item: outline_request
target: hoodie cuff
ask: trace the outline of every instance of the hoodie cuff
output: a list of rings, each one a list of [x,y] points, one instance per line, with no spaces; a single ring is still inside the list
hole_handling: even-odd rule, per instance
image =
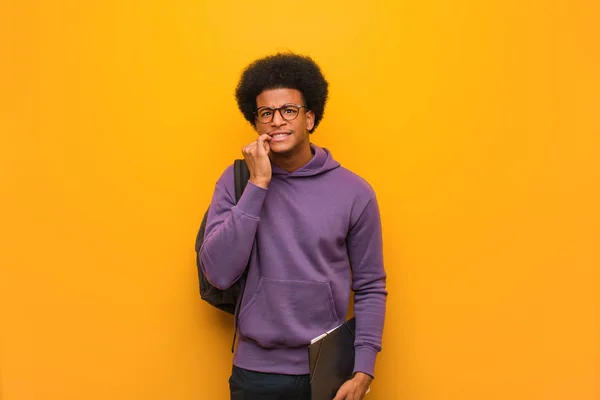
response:
[[[239,201],[235,207],[243,214],[248,216],[252,218],[258,219],[267,193],[268,189],[263,188],[256,185],[249,181],[248,182],[245,189]]]
[[[358,372],[362,372],[374,378],[374,371],[375,363],[377,355],[377,351],[372,348],[365,346],[355,347],[355,358],[354,373]]]

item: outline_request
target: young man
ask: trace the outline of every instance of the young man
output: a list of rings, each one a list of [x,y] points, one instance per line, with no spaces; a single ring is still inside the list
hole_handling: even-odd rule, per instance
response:
[[[382,237],[378,204],[373,189],[359,176],[340,166],[328,150],[311,143],[309,135],[315,130],[322,118],[328,94],[328,84],[312,58],[291,54],[277,54],[254,62],[245,69],[236,90],[236,97],[240,111],[257,132],[258,138],[241,149],[251,176],[239,203],[235,206],[233,166],[228,167],[217,182],[207,219],[204,244],[200,254],[208,281],[220,289],[228,288],[249,268],[239,314],[238,338],[230,381],[231,399],[310,400],[308,345],[313,338],[345,322],[351,290],[355,292],[354,305],[356,324],[354,376],[339,389],[335,400],[361,400],[372,381],[376,357],[381,348],[387,294],[382,252]]]

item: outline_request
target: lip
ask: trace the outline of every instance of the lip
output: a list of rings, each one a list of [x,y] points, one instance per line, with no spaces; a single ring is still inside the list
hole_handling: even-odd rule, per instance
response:
[[[293,133],[290,131],[277,131],[269,134],[269,135],[271,138],[270,142],[275,142],[275,143],[284,141],[285,140]],[[286,136],[277,137],[277,138],[273,136],[278,135],[279,134],[285,134]]]

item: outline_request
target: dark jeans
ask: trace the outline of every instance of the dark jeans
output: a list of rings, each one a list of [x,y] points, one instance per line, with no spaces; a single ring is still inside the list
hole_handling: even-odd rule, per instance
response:
[[[309,375],[286,375],[256,372],[233,366],[231,376],[229,380],[231,400],[310,400],[311,398]]]

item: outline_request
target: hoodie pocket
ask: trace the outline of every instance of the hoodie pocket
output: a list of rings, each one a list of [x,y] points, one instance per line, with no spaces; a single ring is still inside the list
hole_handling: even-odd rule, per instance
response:
[[[256,342],[262,347],[268,348],[287,347],[299,347],[308,345],[313,338],[335,327],[338,322],[338,318],[334,303],[332,291],[329,282],[319,282],[280,280],[261,278],[256,292],[247,305],[241,312],[239,318],[239,327],[241,335]]]

